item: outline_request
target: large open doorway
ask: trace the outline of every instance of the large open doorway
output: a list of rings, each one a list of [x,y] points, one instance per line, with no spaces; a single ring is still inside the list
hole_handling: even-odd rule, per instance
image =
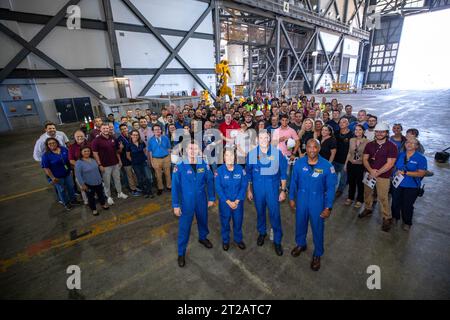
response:
[[[393,82],[393,87],[397,89],[411,89],[415,90],[426,89],[450,89],[450,65],[448,58],[450,51],[450,41],[448,41],[448,32],[450,29],[450,9],[409,16],[405,17]]]

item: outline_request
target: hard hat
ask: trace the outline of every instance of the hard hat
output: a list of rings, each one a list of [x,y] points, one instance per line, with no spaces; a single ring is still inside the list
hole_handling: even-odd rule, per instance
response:
[[[294,139],[290,138],[287,141],[287,148],[289,149],[293,149],[291,148],[295,147],[296,143]]]
[[[257,110],[259,111],[256,111],[255,115],[256,117],[263,116],[264,116],[264,114],[261,110]]]
[[[175,154],[171,154],[171,161],[173,164],[177,164],[179,160],[179,156]]]
[[[232,138],[236,138],[238,134],[238,131],[236,130],[232,130],[230,133],[230,137]]]
[[[383,123],[379,123],[375,126],[374,131],[389,131],[389,127],[388,124],[381,122]]]

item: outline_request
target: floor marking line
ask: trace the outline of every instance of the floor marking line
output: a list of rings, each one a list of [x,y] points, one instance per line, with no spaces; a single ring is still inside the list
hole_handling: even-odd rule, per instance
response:
[[[149,215],[158,212],[161,208],[159,204],[151,203],[131,213],[127,213],[117,216],[111,218],[83,228],[78,232],[81,234],[90,231],[92,232],[82,237],[71,241],[69,234],[55,239],[48,239],[29,246],[24,251],[17,254],[13,257],[8,259],[0,260],[0,272],[6,272],[8,268],[20,262],[25,262],[36,256],[41,255],[53,249],[63,249],[68,248],[78,243],[95,237],[110,231],[112,231],[123,225],[126,225],[132,222]]]
[[[273,293],[269,285],[267,284],[257,276],[247,269],[245,265],[239,260],[235,258],[230,255],[224,255],[227,257],[246,275],[249,280],[255,284],[260,290],[269,295],[273,295]]]
[[[33,190],[30,191],[17,194],[2,196],[0,196],[0,202],[11,200],[22,197],[32,194],[50,189],[50,188],[51,187],[48,186],[44,187]]]

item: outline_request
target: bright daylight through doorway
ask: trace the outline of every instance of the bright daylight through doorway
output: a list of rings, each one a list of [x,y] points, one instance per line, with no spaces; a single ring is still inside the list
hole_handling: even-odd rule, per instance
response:
[[[450,50],[450,43],[447,33],[450,28],[450,9],[410,16],[405,18],[399,50],[397,64],[394,76],[393,87],[397,89],[411,89],[415,90],[426,89],[450,89],[450,64],[448,61],[448,57]]]

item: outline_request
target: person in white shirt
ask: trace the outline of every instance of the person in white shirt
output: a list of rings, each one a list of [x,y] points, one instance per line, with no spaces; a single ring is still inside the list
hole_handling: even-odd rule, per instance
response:
[[[57,139],[61,146],[68,146],[69,142],[67,135],[63,132],[56,130],[56,125],[51,122],[46,122],[44,127],[46,132],[40,136],[37,140],[35,144],[33,153],[33,157],[35,161],[41,162],[43,154],[46,152],[46,148],[45,143],[46,139],[51,137]]]
[[[375,131],[374,129],[377,124],[377,117],[374,115],[368,115],[368,119],[367,124],[368,122],[368,129],[364,132],[365,136],[368,140],[369,141],[374,141],[375,139]]]

